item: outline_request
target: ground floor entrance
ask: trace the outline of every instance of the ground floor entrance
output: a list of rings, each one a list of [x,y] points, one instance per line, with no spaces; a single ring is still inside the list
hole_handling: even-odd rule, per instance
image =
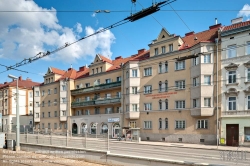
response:
[[[226,124],[226,145],[229,146],[238,146],[239,144],[239,124]]]

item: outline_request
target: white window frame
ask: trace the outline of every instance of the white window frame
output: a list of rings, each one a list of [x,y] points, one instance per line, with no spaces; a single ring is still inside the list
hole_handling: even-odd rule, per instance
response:
[[[208,120],[206,119],[199,119],[201,120],[197,120],[197,124],[196,128],[199,129],[208,129]]]
[[[176,71],[180,70],[184,70],[185,68],[185,61],[179,61],[175,62],[175,69]]]
[[[158,48],[155,48],[154,51],[155,51],[155,55],[158,55],[159,53],[159,52]]]
[[[162,54],[166,53],[166,47],[164,46],[161,47],[162,51]]]
[[[138,87],[132,87],[132,94],[138,94],[138,89],[137,91]]]
[[[228,71],[228,83],[231,84],[238,82],[237,81],[237,71]],[[232,74],[232,72],[233,72],[233,73]]]
[[[236,111],[237,109],[237,97],[235,96],[229,96],[228,99],[228,111]],[[230,102],[230,98],[235,98],[235,100],[231,100]],[[232,108],[230,110],[230,104]],[[234,104],[235,104],[235,105],[234,106]],[[235,108],[235,109],[234,110],[234,108]]]
[[[175,81],[175,85],[176,89],[180,90],[181,89],[185,89],[185,80],[177,80],[179,81]]]
[[[144,121],[144,129],[152,129],[152,121]]]
[[[211,97],[204,97],[204,107],[211,107]]]
[[[227,46],[227,58],[232,58],[237,57],[237,48],[236,44],[232,45]]]
[[[204,56],[204,63],[211,63],[211,54],[207,54],[205,55]]]
[[[136,69],[132,69],[132,77],[138,77],[138,70]]]
[[[173,44],[169,44],[169,52],[173,52]]]
[[[184,120],[175,120],[175,129],[185,129],[186,127],[186,121]]]
[[[152,74],[152,67],[147,67],[149,68],[144,68],[144,76],[151,76]]]
[[[151,94],[152,92],[152,85],[148,85],[144,86],[144,94]]]
[[[204,85],[211,85],[211,75],[204,75]]]
[[[179,101],[175,101],[175,108],[178,109],[185,109],[186,103],[185,105],[185,100],[177,100]]]
[[[193,57],[193,66],[195,66],[199,64],[199,57],[195,57],[194,59]]]
[[[138,104],[132,104],[132,111],[134,112],[138,112]]]
[[[193,108],[197,108],[198,107],[198,103],[199,99],[193,99]]]
[[[194,77],[193,80],[193,87],[199,86],[199,77]]]
[[[151,111],[152,109],[152,103],[144,103],[144,111]]]

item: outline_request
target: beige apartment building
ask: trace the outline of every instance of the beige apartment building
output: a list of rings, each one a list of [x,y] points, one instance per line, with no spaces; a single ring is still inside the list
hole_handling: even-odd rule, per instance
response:
[[[111,138],[117,138],[118,134],[122,133],[122,129],[124,117],[124,112],[122,106],[124,95],[123,89],[124,77],[123,66],[125,63],[141,57],[144,57],[148,55],[148,51],[143,49],[138,51],[138,53],[130,57],[124,58],[120,56],[112,60],[100,55],[96,55],[94,61],[89,65],[88,72],[75,80],[75,89],[71,90],[72,102],[71,106],[72,110],[72,115],[69,123],[71,126],[73,134],[81,134],[87,132],[90,134],[102,134],[107,133],[109,128]]]
[[[127,130],[128,135],[133,138],[139,137],[143,140],[175,142],[198,143],[215,144],[217,132],[216,127],[216,86],[216,46],[215,41],[218,36],[218,28],[222,26],[219,24],[208,27],[210,29],[197,33],[191,32],[182,37],[171,34],[163,28],[157,38],[149,45],[150,49],[150,57],[143,60],[125,62],[124,69],[125,75],[124,82],[125,100],[122,107],[125,109],[124,126]]]
[[[70,91],[74,86],[74,80],[79,74],[74,69],[70,68],[66,71],[58,69],[51,67],[49,67],[44,77],[44,82],[38,86],[34,86],[34,115],[35,129],[45,132],[65,132],[67,129],[67,122],[68,118],[71,114],[70,109],[71,98]]]
[[[5,132],[15,131],[16,129],[16,91],[17,81],[15,80],[10,82],[4,82],[6,83],[0,85],[0,110],[2,114],[2,128],[1,130]],[[32,87],[37,85],[40,83],[34,82],[28,78],[24,81],[21,76],[18,79],[18,84],[19,104],[20,126],[20,131],[23,132],[27,130],[28,129],[32,129],[33,125],[33,92]]]
[[[222,98],[221,111],[221,120],[220,118],[221,127],[220,136],[221,140],[221,144],[225,144],[229,146],[246,145],[250,145],[250,55],[250,21],[243,22],[243,18],[232,19],[232,24],[221,28],[220,30],[221,42],[221,69],[222,73],[221,78],[221,94]]]

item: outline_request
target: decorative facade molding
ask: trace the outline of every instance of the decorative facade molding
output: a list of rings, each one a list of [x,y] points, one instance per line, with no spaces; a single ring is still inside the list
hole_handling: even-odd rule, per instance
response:
[[[250,68],[250,61],[247,62],[243,64],[246,68]]]
[[[229,71],[233,71],[237,70],[237,69],[239,65],[240,64],[230,63],[229,65],[224,67],[225,69]]]
[[[240,91],[238,91],[234,88],[230,88],[225,92],[224,93],[226,96],[231,95],[233,95],[238,96],[239,92]]]

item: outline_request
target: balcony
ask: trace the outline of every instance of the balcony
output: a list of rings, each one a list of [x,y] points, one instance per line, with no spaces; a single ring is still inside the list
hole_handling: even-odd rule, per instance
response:
[[[60,121],[67,121],[67,116],[62,116],[64,115],[60,116]]]
[[[221,117],[222,116],[223,117],[247,117],[245,116],[250,117],[250,110],[236,111],[238,110],[234,111],[222,111]]]
[[[125,117],[127,119],[135,120],[139,119],[140,112],[138,111],[128,111],[130,112],[126,112]]]
[[[196,116],[198,117],[203,116],[210,117],[208,116],[213,116],[214,114],[214,107],[204,107],[200,108],[195,108],[191,109],[191,116],[197,117]]]
[[[81,94],[88,93],[95,91],[101,91],[109,89],[118,88],[116,87],[121,87],[121,81],[117,81],[119,82],[115,82],[104,84],[102,84],[98,85],[85,88],[78,89],[72,90],[71,91],[71,95],[77,95]]]
[[[92,106],[103,105],[107,105],[112,104],[121,103],[121,98],[115,97],[117,98],[100,98],[95,100],[87,101],[77,101],[72,103],[71,106],[72,108],[83,107]]]
[[[35,117],[34,120],[34,122],[40,122],[40,117]]]

